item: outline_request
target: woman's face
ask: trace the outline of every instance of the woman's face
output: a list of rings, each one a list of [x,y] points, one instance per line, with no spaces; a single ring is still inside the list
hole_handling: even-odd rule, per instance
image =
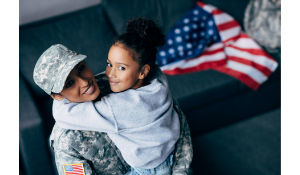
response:
[[[136,89],[142,86],[142,82],[143,82],[140,76],[139,65],[136,61],[133,60],[132,56],[130,56],[128,51],[127,50],[123,48],[121,44],[117,44],[119,45],[113,45],[110,49],[108,55],[107,63],[106,74],[109,80],[111,90],[114,92],[119,92],[124,91],[128,89]]]
[[[94,76],[92,72],[88,66],[83,62],[81,62],[75,66],[72,70],[68,76],[63,89],[60,93],[63,98],[65,98],[71,102],[78,102],[78,103],[82,102],[91,101],[95,99],[99,96],[100,92],[100,90],[97,84]],[[53,96],[52,97],[55,99]]]

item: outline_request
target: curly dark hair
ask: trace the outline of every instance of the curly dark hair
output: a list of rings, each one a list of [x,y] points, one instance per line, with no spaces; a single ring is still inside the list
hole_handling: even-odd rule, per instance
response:
[[[132,56],[133,60],[137,61],[139,65],[139,71],[144,65],[148,64],[150,67],[150,71],[148,74],[147,79],[151,78],[155,71],[156,65],[155,67],[157,48],[161,46],[165,43],[165,37],[162,28],[156,24],[160,19],[152,19],[154,20],[138,17],[134,17],[128,20],[126,27],[126,32],[120,35],[114,39],[113,45],[118,45],[120,44],[124,46],[126,50],[128,50],[130,55]]]

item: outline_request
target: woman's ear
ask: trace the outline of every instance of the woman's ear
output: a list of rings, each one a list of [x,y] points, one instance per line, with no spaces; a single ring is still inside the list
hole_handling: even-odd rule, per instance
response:
[[[141,70],[141,71],[139,75],[139,79],[144,79],[148,74],[150,70],[150,66],[147,64],[145,65],[144,65],[142,69]]]
[[[51,97],[56,100],[59,100],[60,101],[64,99],[61,95],[57,94],[53,95],[52,93]]]

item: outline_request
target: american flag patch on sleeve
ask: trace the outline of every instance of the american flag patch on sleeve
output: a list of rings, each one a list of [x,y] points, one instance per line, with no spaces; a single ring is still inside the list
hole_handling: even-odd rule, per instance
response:
[[[85,175],[83,165],[84,164],[81,163],[77,164],[65,164],[63,165],[64,171],[64,175]]]

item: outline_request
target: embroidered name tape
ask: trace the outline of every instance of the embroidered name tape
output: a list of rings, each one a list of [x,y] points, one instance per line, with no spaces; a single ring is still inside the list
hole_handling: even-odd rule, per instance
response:
[[[83,169],[83,164],[81,163],[77,164],[65,164],[63,165],[64,171],[64,175],[85,175],[84,168]]]

